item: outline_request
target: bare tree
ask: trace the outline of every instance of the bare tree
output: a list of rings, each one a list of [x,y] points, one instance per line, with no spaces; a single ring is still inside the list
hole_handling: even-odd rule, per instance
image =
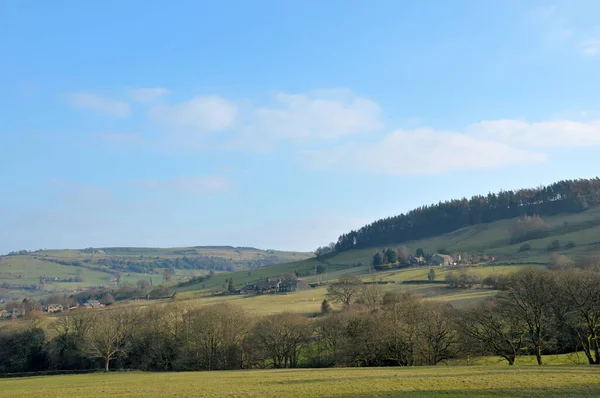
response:
[[[95,314],[93,321],[93,325],[90,329],[84,342],[84,351],[90,358],[99,358],[104,360],[105,371],[109,373],[109,365],[111,360],[117,357],[123,348],[125,341],[126,327],[125,329],[126,321],[124,315],[121,311],[107,311]]]
[[[454,324],[454,316],[453,309],[449,306],[441,303],[429,302],[425,302],[421,304],[421,316],[423,321],[419,331],[420,354],[424,363],[431,366],[435,365],[445,360],[453,358],[456,354],[459,336]]]
[[[333,302],[341,302],[344,306],[348,307],[351,305],[352,301],[360,292],[362,288],[362,283],[360,279],[351,275],[344,275],[339,278],[338,281],[331,283],[327,290],[327,297]]]
[[[419,335],[423,321],[420,301],[407,294],[401,296],[397,296],[396,300],[388,300],[384,307],[383,327],[386,332],[384,335],[382,345],[384,358],[392,364],[398,366],[412,366],[416,364],[417,356]]]
[[[272,361],[274,368],[293,368],[297,367],[299,357],[303,348],[307,344],[311,331],[306,318],[296,314],[285,313],[265,317],[255,325],[253,332],[253,339],[255,343],[255,348],[264,352]]]
[[[401,262],[407,262],[409,261],[412,254],[412,252],[410,248],[405,245],[401,245],[398,249],[398,260]]]
[[[559,254],[555,252],[551,254],[550,260],[548,264],[548,268],[552,270],[565,270],[573,268],[575,266],[575,262],[572,259],[565,255]]]
[[[242,367],[243,357],[242,347],[250,328],[249,320],[242,310],[224,304],[220,304],[199,309],[191,313],[193,336],[192,334],[187,350],[193,367],[206,370],[233,369]]]
[[[512,317],[502,303],[495,300],[489,300],[480,304],[474,308],[465,312],[460,323],[465,334],[469,336],[484,346],[484,352],[500,356],[506,360],[509,365],[514,365],[515,361],[521,350],[526,329],[522,323],[517,319]]]
[[[507,284],[507,289],[499,295],[499,299],[504,305],[510,316],[526,325],[528,339],[535,354],[538,365],[542,365],[542,355],[554,317],[553,308],[553,301],[556,296],[556,285],[554,276],[548,271],[527,269],[511,275]]]
[[[174,273],[171,269],[167,268],[165,268],[162,273],[163,274],[163,278],[165,282],[169,282],[174,274]]]
[[[558,278],[558,286],[566,318],[569,325],[576,333],[590,365],[600,365],[600,359],[600,274],[594,272],[582,271],[562,272]]]
[[[358,301],[362,304],[370,308],[374,308],[381,304],[383,298],[383,294],[382,290],[380,286],[376,284],[363,285],[363,286],[358,295]]]

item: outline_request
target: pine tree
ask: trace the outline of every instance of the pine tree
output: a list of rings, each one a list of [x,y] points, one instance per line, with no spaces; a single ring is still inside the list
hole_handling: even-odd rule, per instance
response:
[[[331,313],[331,307],[327,299],[324,299],[321,305],[321,313],[324,314],[328,314],[330,311]]]
[[[436,275],[435,270],[432,268],[430,268],[428,275],[428,280],[431,281],[435,281]]]

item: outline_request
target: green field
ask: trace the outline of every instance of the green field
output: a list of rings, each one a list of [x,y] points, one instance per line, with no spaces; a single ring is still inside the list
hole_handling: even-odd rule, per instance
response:
[[[404,244],[414,251],[418,248],[422,248],[427,252],[436,252],[441,249],[450,252],[467,252],[471,254],[495,256],[497,260],[495,272],[500,274],[503,265],[518,265],[529,264],[541,266],[547,262],[552,254],[546,250],[551,241],[559,240],[562,246],[569,242],[574,242],[576,246],[559,252],[575,259],[588,255],[600,254],[600,207],[597,206],[581,213],[543,217],[550,230],[549,237],[528,241],[532,249],[523,253],[518,251],[523,243],[511,244],[509,231],[515,220],[505,220],[466,227],[451,233],[422,240],[386,245],[386,247],[396,247]],[[179,291],[199,290],[208,293],[222,287],[229,277],[233,277],[236,286],[240,287],[247,283],[268,277],[277,277],[283,274],[295,271],[306,281],[310,283],[323,282],[336,279],[343,274],[366,275],[370,273],[370,266],[374,253],[382,247],[352,250],[327,256],[271,266],[249,272],[237,272],[230,274],[217,276],[203,283],[204,287],[200,285],[186,286]],[[316,275],[317,265],[324,265],[327,270],[326,274]]]
[[[145,373],[131,372],[123,373],[40,377],[0,380],[0,397],[23,398],[70,397],[209,397],[370,397],[377,396],[422,397],[596,397],[600,389],[600,371],[586,366],[562,366],[539,367],[530,366],[508,367],[481,366],[396,368],[305,369],[178,373]]]
[[[31,297],[36,298],[53,293],[72,293],[89,287],[104,286],[114,286],[114,274],[118,270],[107,266],[101,261],[114,260],[123,262],[148,263],[187,258],[218,259],[227,264],[242,266],[246,263],[259,263],[265,259],[269,261],[286,262],[301,260],[310,257],[310,253],[252,249],[252,248],[218,247],[193,247],[164,249],[142,248],[114,248],[78,250],[41,250],[24,255],[0,256],[0,284],[19,285],[39,284],[41,276],[65,279],[79,277],[83,278],[83,282],[70,282],[46,283],[43,290],[33,291],[0,288],[0,297],[18,298]],[[163,282],[162,269],[149,266],[146,273],[127,270],[120,270],[122,282],[134,284],[141,279],[151,281],[154,286]],[[202,269],[176,268],[172,283],[180,282],[192,277],[206,275],[210,270]],[[59,264],[55,261],[70,262],[79,262],[79,266]]]

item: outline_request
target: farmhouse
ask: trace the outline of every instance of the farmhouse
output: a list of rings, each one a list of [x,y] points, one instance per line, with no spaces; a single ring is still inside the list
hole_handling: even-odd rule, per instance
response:
[[[88,309],[94,309],[99,308],[105,306],[102,304],[97,300],[88,300],[88,301],[82,304],[81,307]]]
[[[454,260],[451,256],[442,254],[437,254],[437,253],[432,256],[430,261],[433,265],[442,266],[449,266],[454,265],[455,261]]]
[[[49,314],[63,311],[63,305],[61,304],[48,304],[47,309],[47,313]]]
[[[309,287],[306,283],[298,280],[286,280],[280,283],[279,290],[281,292],[293,292],[297,290],[300,290],[305,289]]]
[[[276,292],[295,292],[295,291],[309,288],[310,286],[304,282],[294,279],[286,280],[266,278],[265,280],[248,284],[241,289],[241,293],[252,294],[262,294]]]

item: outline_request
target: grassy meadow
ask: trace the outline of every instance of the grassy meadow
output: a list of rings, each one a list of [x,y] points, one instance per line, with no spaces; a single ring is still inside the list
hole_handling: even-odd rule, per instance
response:
[[[510,243],[510,229],[516,220],[505,220],[466,227],[444,235],[405,243],[412,251],[422,247],[426,252],[436,252],[442,249],[449,252],[467,252],[471,254],[496,256],[496,273],[503,272],[500,266],[526,265],[545,265],[552,254],[546,250],[551,241],[559,240],[562,248],[560,252],[574,259],[591,254],[600,254],[600,207],[597,206],[581,213],[543,217],[550,230],[549,236],[541,239],[536,239],[526,242],[531,246],[530,250],[523,252],[518,251],[524,243],[514,244]],[[202,283],[181,288],[180,292],[191,291],[200,291],[206,293],[222,288],[228,278],[232,277],[237,287],[268,277],[277,277],[286,273],[296,271],[305,282],[313,283],[329,281],[347,273],[359,276],[364,276],[370,274],[370,266],[374,253],[381,247],[352,250],[336,254],[266,267],[251,271],[242,271],[218,275]],[[327,273],[318,275],[315,268],[320,265],[326,266]],[[576,246],[569,249],[563,247],[569,242],[574,242]],[[401,246],[399,244],[385,247]],[[441,274],[437,278],[444,278]]]
[[[17,289],[0,289],[0,297],[20,298],[29,297],[37,298],[48,294],[62,292],[66,293],[97,286],[114,286],[114,270],[98,263],[102,260],[115,259],[126,261],[140,261],[146,259],[172,259],[199,256],[206,258],[217,258],[232,262],[242,263],[246,261],[261,261],[261,259],[276,257],[277,261],[288,262],[309,258],[313,254],[301,252],[291,252],[229,247],[194,247],[186,248],[155,249],[151,248],[106,248],[102,252],[87,250],[43,250],[25,255],[0,256],[0,284],[5,283],[12,285],[24,285],[39,284],[40,276],[55,277],[62,279],[74,278],[79,275],[84,282],[71,282],[47,283],[42,291],[25,291]],[[141,279],[149,281],[155,286],[163,282],[161,269],[148,269],[148,273],[124,271],[121,274],[121,281],[134,284]],[[171,283],[176,283],[192,277],[206,275],[209,270],[197,269],[176,269]],[[56,264],[53,260],[66,261],[79,261],[82,266]]]
[[[265,315],[282,312],[311,313],[319,312],[321,304],[327,292],[327,286],[320,286],[315,288],[289,293],[266,294],[257,296],[247,295],[210,296],[203,291],[192,291],[180,293],[177,298],[192,307],[200,307],[220,303],[227,303],[239,306],[248,312]],[[450,289],[444,284],[403,284],[404,281],[427,279],[428,267],[388,271],[361,275],[362,280],[366,282],[375,280],[380,281],[395,282],[379,285],[384,292],[408,292],[426,299],[447,302],[458,308],[466,306],[496,293],[496,291],[488,289]],[[507,275],[524,268],[539,267],[535,265],[511,265],[509,266],[500,266],[470,267],[468,272],[484,276],[494,273],[503,273]],[[448,271],[438,270],[437,280],[443,280]]]
[[[449,366],[410,368],[349,368],[241,371],[173,373],[152,373],[130,372],[125,373],[52,376],[12,379],[0,379],[0,397],[29,398],[67,397],[71,398],[106,397],[318,397],[441,397],[580,397],[597,397],[600,390],[600,371],[586,366],[571,366],[559,365],[542,367],[530,366]]]

